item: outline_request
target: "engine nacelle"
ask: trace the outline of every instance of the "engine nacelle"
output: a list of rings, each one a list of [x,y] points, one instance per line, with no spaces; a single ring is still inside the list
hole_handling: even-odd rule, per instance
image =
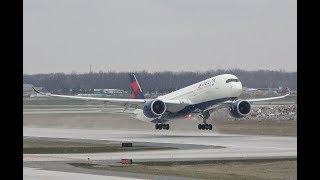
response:
[[[164,102],[160,100],[154,100],[146,102],[143,109],[143,113],[146,117],[151,118],[155,118],[161,116],[166,110],[166,106]]]
[[[238,100],[234,102],[231,106],[230,111],[230,115],[237,118],[241,118],[246,116],[247,115],[248,115],[251,110],[251,105],[248,101],[242,100]]]

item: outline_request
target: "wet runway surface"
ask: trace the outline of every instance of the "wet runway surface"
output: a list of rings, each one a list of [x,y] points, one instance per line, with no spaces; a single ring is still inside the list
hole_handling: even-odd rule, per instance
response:
[[[134,173],[129,173],[93,171],[87,172],[82,169],[72,168],[65,168],[67,162],[74,162],[89,161],[103,163],[116,163],[125,158],[132,159],[137,162],[141,161],[163,161],[174,160],[178,161],[195,160],[267,159],[284,158],[297,158],[297,137],[275,136],[241,135],[219,133],[215,131],[200,131],[195,128],[199,121],[191,121],[193,120],[171,122],[170,131],[164,130],[154,130],[154,125],[138,121],[127,115],[122,114],[122,109],[114,107],[101,110],[96,106],[85,107],[67,106],[62,107],[54,105],[54,106],[29,107],[24,109],[24,124],[23,133],[25,138],[31,137],[54,138],[65,138],[85,142],[102,141],[131,142],[135,145],[144,145],[170,147],[174,147],[179,148],[174,150],[158,150],[148,151],[126,152],[95,153],[81,154],[23,154],[24,168],[24,177],[27,179],[74,179],[105,178],[112,179],[132,177],[146,179],[163,179],[161,176],[145,175],[138,175]],[[174,177],[164,179],[183,179]]]
[[[151,159],[155,160],[164,159],[204,159],[257,158],[296,157],[296,137],[290,137],[262,136],[246,135],[220,134],[218,133],[202,131],[189,133],[181,131],[154,131],[110,130],[95,130],[73,129],[39,128],[24,128],[24,136],[56,138],[82,139],[95,140],[105,140],[125,142],[141,142],[162,143],[183,144],[213,146],[222,146],[226,148],[220,148],[188,150],[168,150],[141,152],[102,153],[86,154],[81,154],[37,155],[24,155],[24,160],[38,161],[63,160],[69,159],[82,160],[89,158],[93,160],[112,160],[124,158],[139,159]]]

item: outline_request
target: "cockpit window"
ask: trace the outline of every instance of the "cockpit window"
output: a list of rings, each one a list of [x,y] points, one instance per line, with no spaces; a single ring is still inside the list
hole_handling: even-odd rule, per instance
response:
[[[225,83],[234,82],[239,82],[239,80],[237,79],[229,79],[225,81],[227,82]]]

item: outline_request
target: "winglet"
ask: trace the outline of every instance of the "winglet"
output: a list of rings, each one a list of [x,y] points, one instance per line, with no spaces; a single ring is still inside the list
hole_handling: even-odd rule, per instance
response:
[[[129,74],[130,82],[130,86],[132,91],[132,95],[134,99],[145,99],[144,95],[138,82],[134,74],[132,73]]]
[[[41,92],[38,90],[36,90],[32,85],[32,89],[37,93],[41,94],[46,95],[45,93]]]

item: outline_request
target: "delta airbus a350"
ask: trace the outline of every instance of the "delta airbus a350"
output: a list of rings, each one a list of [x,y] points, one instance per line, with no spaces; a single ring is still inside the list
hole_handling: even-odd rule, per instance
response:
[[[288,87],[285,95],[276,97],[252,99],[240,99],[238,98],[242,92],[242,84],[236,76],[231,74],[224,74],[213,77],[172,92],[154,99],[145,99],[144,95],[138,82],[134,74],[130,74],[130,84],[132,91],[133,99],[107,98],[84,97],[54,94],[41,92],[33,88],[36,92],[47,96],[56,97],[89,100],[101,101],[107,104],[110,104],[122,106],[126,109],[129,108],[135,108],[134,117],[140,120],[147,122],[155,123],[155,129],[169,129],[169,124],[165,124],[171,120],[181,118],[195,114],[197,114],[203,119],[203,123],[198,125],[198,130],[212,130],[212,124],[207,124],[207,120],[212,112],[218,108],[228,108],[230,115],[236,118],[242,118],[249,114],[251,110],[251,103],[258,101],[265,101],[287,97],[290,93]]]

